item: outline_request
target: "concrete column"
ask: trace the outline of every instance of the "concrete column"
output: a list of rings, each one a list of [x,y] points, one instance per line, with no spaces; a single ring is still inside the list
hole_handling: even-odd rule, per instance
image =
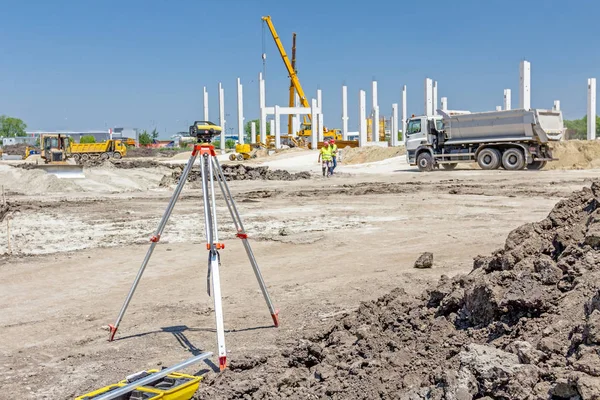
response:
[[[366,93],[364,90],[360,90],[359,95],[359,146],[365,146],[367,142],[367,132],[366,109]]]
[[[447,97],[441,97],[441,107],[442,111],[447,111],[448,109],[447,101]]]
[[[504,110],[510,110],[511,108],[511,89],[504,89]]]
[[[222,129],[220,136],[220,148],[223,152],[225,149],[225,139],[226,125],[224,105],[224,90],[220,82],[218,86],[219,92],[219,123]]]
[[[203,90],[203,103],[204,119],[205,121],[209,121],[209,117],[208,98],[208,93],[206,89],[206,87],[204,87]]]
[[[596,140],[596,78],[588,78],[588,96],[587,125],[587,140]]]
[[[275,130],[274,121],[272,118],[270,121],[269,119],[269,131],[270,135],[268,136],[273,136]],[[267,142],[265,138],[265,140],[265,145]]]
[[[433,115],[437,115],[438,103],[438,88],[437,81],[434,81],[433,84]]]
[[[343,140],[348,140],[348,119],[347,98],[347,86],[343,84],[342,91],[342,130]]]
[[[425,101],[424,106],[424,112],[427,117],[431,117],[433,114],[433,83],[431,79],[429,78],[425,78],[424,97]]]
[[[241,83],[240,78],[237,78],[237,99],[238,103],[237,105],[238,127],[238,140],[240,144],[244,144],[244,139],[245,134],[244,127],[243,102],[243,87]]]
[[[555,111],[560,111],[560,102],[559,100],[555,100],[554,102],[553,109]]]
[[[322,114],[323,107],[322,102],[322,92],[319,88],[317,91],[317,106],[319,110],[319,113]],[[318,132],[319,136],[319,140],[322,140],[323,134],[323,124],[322,126],[323,121],[322,118],[320,119],[321,125],[320,129],[321,128]]]
[[[496,106],[496,111],[502,111],[502,106]]]
[[[266,144],[266,136],[267,138],[266,129],[267,131],[266,124],[266,114],[264,109],[266,106],[266,93],[265,82],[263,79],[262,73],[259,73],[259,98],[260,118],[259,122],[260,140],[261,143]]]
[[[403,138],[404,142],[406,139],[406,122],[408,117],[407,112],[407,86],[405,85],[403,86],[402,95],[402,121],[401,126]]]
[[[378,92],[377,81],[374,80],[372,83],[372,141],[376,143],[379,139],[379,117],[378,96]]]
[[[275,105],[274,124],[275,146],[276,150],[281,148],[281,139],[280,114],[280,110],[278,105]],[[271,130],[272,134],[273,136],[273,130]]]
[[[528,111],[531,107],[531,69],[529,61],[521,61],[520,66],[520,90],[519,92],[520,96],[520,100],[519,107]]]
[[[251,144],[256,144],[256,125],[255,121],[252,121],[251,124]]]
[[[390,138],[391,138],[391,145],[394,146],[398,146],[398,104],[393,102],[392,107],[392,118]]]
[[[311,132],[311,148],[313,149],[317,149],[318,145],[317,127],[318,112],[317,101],[316,99],[312,99],[311,104],[311,125],[312,123]]]
[[[302,116],[300,114],[296,114],[293,123],[293,128],[294,130],[293,135],[295,135],[300,129],[301,121]],[[299,107],[301,106],[300,99],[297,93],[295,93],[295,107]]]

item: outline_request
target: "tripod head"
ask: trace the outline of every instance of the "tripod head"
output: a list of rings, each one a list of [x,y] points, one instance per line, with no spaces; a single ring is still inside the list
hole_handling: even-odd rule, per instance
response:
[[[222,131],[221,127],[209,121],[195,121],[194,124],[189,127],[189,132],[190,136],[196,137],[198,143],[211,143],[214,137],[220,135]]]

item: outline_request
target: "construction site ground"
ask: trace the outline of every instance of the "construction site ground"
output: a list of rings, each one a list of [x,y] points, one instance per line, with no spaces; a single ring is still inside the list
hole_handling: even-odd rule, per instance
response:
[[[101,167],[86,169],[87,180],[57,180],[35,171],[21,169],[0,163],[0,183],[4,185],[9,205],[0,232],[0,333],[3,343],[0,349],[0,399],[68,399],[122,379],[135,371],[174,364],[203,351],[217,351],[212,300],[206,293],[207,260],[200,188],[192,183],[185,188],[113,342],[107,342],[106,324],[113,323],[148,248],[148,242],[172,194],[172,187],[159,186],[162,177],[172,173],[168,167],[127,168]],[[309,334],[338,316],[399,286],[415,296],[441,276],[469,272],[475,256],[490,253],[504,244],[507,234],[521,224],[542,220],[559,200],[589,184],[600,169],[567,169],[535,171],[483,171],[470,166],[451,171],[420,172],[406,164],[403,156],[365,164],[340,165],[333,178],[321,178],[316,151],[294,151],[250,162],[293,172],[310,171],[313,178],[290,181],[268,180],[230,181],[230,185],[273,300],[280,311],[281,326],[275,329],[240,242],[236,239],[224,202],[218,208],[221,236],[227,247],[221,252],[221,275],[228,356],[230,361],[285,348],[291,341]],[[425,250],[435,255],[432,269],[413,269],[414,262]],[[185,371],[215,374],[216,354],[210,362]],[[167,162],[185,163],[185,155]],[[7,238],[7,220],[10,225],[10,250]]]

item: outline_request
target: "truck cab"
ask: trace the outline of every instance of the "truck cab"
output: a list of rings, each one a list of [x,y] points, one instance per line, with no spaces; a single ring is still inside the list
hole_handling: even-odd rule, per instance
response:
[[[435,135],[436,133],[444,130],[443,121],[442,116],[413,116],[407,121],[406,129],[405,144],[407,155],[407,162],[411,165],[415,165],[416,161],[415,157],[417,149],[422,146],[434,144],[435,138],[428,135]]]

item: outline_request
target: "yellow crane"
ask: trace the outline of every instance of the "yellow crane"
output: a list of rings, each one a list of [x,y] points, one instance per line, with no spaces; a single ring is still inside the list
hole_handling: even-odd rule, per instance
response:
[[[264,23],[266,23],[272,36],[289,75],[291,83],[290,88],[290,106],[294,103],[294,89],[298,94],[302,107],[311,108],[301,85],[296,71],[286,52],[273,24],[270,16],[263,16],[262,19]],[[310,137],[312,133],[311,128],[312,119],[309,113],[307,124],[306,119],[297,135],[304,138]],[[335,138],[337,141],[343,139],[339,129],[334,129],[328,130],[325,126],[323,130],[324,137],[331,138]],[[354,141],[348,141],[347,145],[354,146]],[[291,125],[291,119],[288,119],[288,125]],[[295,46],[294,44],[293,53],[294,53]],[[294,65],[295,63],[295,55],[294,57]],[[291,132],[292,128],[288,130]]]

